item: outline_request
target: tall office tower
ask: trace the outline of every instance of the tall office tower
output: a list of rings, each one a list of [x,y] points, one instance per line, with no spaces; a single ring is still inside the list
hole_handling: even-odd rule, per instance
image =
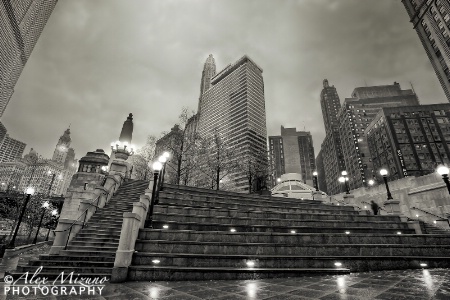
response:
[[[450,13],[450,2],[447,0],[402,0],[410,18],[412,24],[417,33],[434,69],[449,102],[450,100]]]
[[[352,94],[352,98],[346,98],[338,115],[341,143],[346,169],[348,173],[350,189],[355,189],[365,185],[368,180],[375,176],[373,166],[364,132],[367,127],[381,108],[386,107],[413,106],[419,105],[419,100],[412,89],[402,90],[399,83],[396,82],[392,85],[387,85],[355,88]]]
[[[258,158],[258,154],[267,152],[267,135],[264,90],[264,86],[262,74],[263,70],[247,56],[243,56],[237,62],[229,65],[211,79],[211,87],[203,93],[200,102],[198,132],[202,137],[212,136],[216,132],[230,145],[240,148],[242,157],[247,156]],[[248,191],[248,180],[243,170],[241,170],[229,177],[230,185],[237,191]],[[267,163],[267,158],[265,154],[265,163]]]
[[[7,130],[5,126],[0,122],[0,146],[7,133]]]
[[[385,168],[389,171],[388,180],[394,180],[408,176],[421,176],[435,172],[437,165],[450,163],[450,104],[434,104],[428,105],[397,107],[386,107],[381,109],[369,125],[365,131],[367,139],[373,166],[376,171],[377,181],[382,184],[382,178],[379,173],[380,168]]]
[[[58,0],[22,0],[18,1],[4,0],[0,2],[0,100],[0,117],[2,116],[9,101],[14,91],[15,85],[41,33]]]
[[[336,194],[341,192],[342,188],[337,179],[341,176],[341,171],[345,170],[345,164],[342,151],[339,130],[338,113],[341,107],[340,100],[335,87],[333,86],[329,86],[329,82],[326,78],[323,82],[323,88],[321,92],[320,98],[326,134],[326,136],[321,146],[321,149],[325,174],[325,179],[327,190],[329,194]]]
[[[316,158],[315,165],[316,163],[316,170],[318,174],[318,184],[319,190],[324,191],[322,192],[328,193],[326,184],[325,175],[325,168],[323,163],[323,159],[322,150],[320,150]]]
[[[24,151],[26,144],[22,142],[12,138],[11,139],[7,133],[0,145],[0,162],[4,162],[13,161],[21,157]]]
[[[64,134],[60,137],[56,146],[54,152],[52,159],[54,161],[61,164],[64,164],[70,145],[71,141],[70,134],[70,130],[69,128],[65,130]]]
[[[211,87],[211,80],[216,74],[216,67],[214,58],[212,54],[210,54],[207,59],[204,65],[204,67],[202,73],[201,83],[200,92],[200,99],[203,94],[206,91]]]
[[[297,173],[301,175],[301,180],[305,183],[311,186],[313,185],[313,178],[312,174],[315,169],[315,160],[313,142],[310,132],[302,131],[297,131],[296,128],[285,128],[281,125],[281,136],[269,136],[269,146],[270,148],[269,163],[274,166],[274,172],[272,180],[272,184],[276,184],[276,179],[286,173]]]

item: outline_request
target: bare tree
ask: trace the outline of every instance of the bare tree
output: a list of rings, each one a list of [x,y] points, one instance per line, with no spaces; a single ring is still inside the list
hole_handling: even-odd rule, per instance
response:
[[[211,183],[211,189],[219,190],[221,181],[226,177],[237,170],[238,167],[237,162],[237,149],[229,143],[220,135],[216,129],[213,135],[202,139],[201,147],[199,153],[199,158],[201,162],[199,166],[203,174],[208,177]]]
[[[149,165],[154,159],[155,154],[156,142],[156,137],[152,135],[149,135],[144,146],[137,150],[136,154],[131,157],[133,165],[133,173],[136,179],[143,180],[147,180],[151,177],[152,171]]]
[[[245,172],[248,182],[248,186],[249,194],[257,190],[262,189],[263,182],[263,178],[269,174],[268,163],[268,154],[267,150],[260,149],[253,151],[250,149],[240,149],[241,156],[238,161],[239,166],[241,170]]]
[[[196,155],[199,143],[199,135],[195,130],[195,126],[191,126],[195,121],[196,116],[194,112],[189,112],[188,108],[184,107],[179,117],[179,123],[176,124],[169,133],[163,133],[163,137],[158,140],[157,145],[157,149],[158,155],[167,150],[171,155],[167,167],[172,171],[168,173],[174,174],[174,176],[169,175],[171,184],[188,184],[191,178],[192,170],[195,166]]]

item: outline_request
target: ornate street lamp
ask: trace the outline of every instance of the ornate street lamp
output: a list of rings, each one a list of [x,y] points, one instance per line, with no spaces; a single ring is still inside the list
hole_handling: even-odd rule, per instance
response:
[[[158,158],[159,162],[161,162],[163,166],[162,171],[159,182],[158,191],[157,203],[156,204],[159,202],[159,191],[163,190],[164,179],[165,175],[165,171],[167,162],[170,157],[170,153],[166,151]]]
[[[391,200],[393,199],[391,193],[389,189],[387,178],[388,172],[386,169],[381,169],[380,171],[380,175],[384,176],[383,177],[386,188],[387,194],[387,200]]]
[[[149,211],[148,212],[145,224],[145,227],[150,228],[152,228],[153,214],[154,204],[155,206],[156,191],[158,180],[158,176],[162,168],[162,164],[158,161],[157,161],[153,163],[152,167],[154,171],[154,179],[153,183],[152,194]]]
[[[316,171],[313,172],[314,182],[314,186],[316,191],[319,191],[318,186],[318,172]]]
[[[442,165],[437,168],[437,173],[441,175],[443,180],[445,183],[450,195],[450,189],[449,174],[449,168],[443,165]]]
[[[46,210],[49,206],[49,202],[47,201],[45,201],[42,206],[42,213],[39,224],[37,229],[36,234],[32,243],[35,244],[37,243],[37,240],[40,228],[42,224],[42,221],[44,217]]]
[[[56,217],[58,215],[58,211],[59,210],[56,209],[52,210],[51,215],[51,217]],[[48,229],[48,231],[45,241],[48,241],[50,232],[51,230],[50,226]]]
[[[348,183],[349,178],[347,177],[347,173],[345,170],[341,172],[342,177],[339,177],[339,182],[344,183],[345,185],[346,194],[350,194]]]
[[[14,248],[15,248],[15,240],[19,230],[27,205],[32,195],[34,194],[35,190],[34,188],[30,187],[28,187],[26,191],[27,196],[26,196],[21,213],[20,213],[18,221],[12,238],[9,243],[8,246],[9,249]]]

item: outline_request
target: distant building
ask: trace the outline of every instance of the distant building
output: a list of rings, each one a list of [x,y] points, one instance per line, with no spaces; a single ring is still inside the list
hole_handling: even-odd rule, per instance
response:
[[[6,134],[3,139],[0,143],[0,163],[2,162],[6,162],[13,161],[21,157],[22,156],[26,146],[26,144],[22,142],[12,138],[7,134]]]
[[[317,180],[318,178],[318,184],[319,190],[324,191],[322,192],[328,193],[327,188],[325,175],[326,173],[324,165],[323,160],[322,150],[320,150],[317,156],[315,161],[316,165],[316,170],[318,174]]]
[[[447,0],[402,0],[407,12],[425,50],[448,100],[450,101],[450,13],[450,2]]]
[[[346,98],[342,106],[338,116],[340,137],[344,160],[349,179],[349,189],[355,189],[365,185],[367,181],[373,177],[373,167],[366,139],[364,135],[364,131],[382,107],[395,107],[413,105],[419,105],[419,100],[413,90],[402,90],[399,83],[394,82],[394,85],[386,85],[355,88],[352,94],[352,98]]]
[[[312,174],[315,169],[315,160],[313,142],[310,132],[302,131],[297,131],[296,128],[285,128],[281,126],[281,136],[269,136],[269,163],[273,166],[274,172],[272,180],[272,186],[276,185],[276,180],[286,173],[295,173],[300,174],[302,182],[313,186],[313,178]]]
[[[421,176],[435,172],[437,165],[450,163],[450,104],[434,104],[429,105],[382,108],[369,125],[365,132],[367,139],[373,166],[378,182],[383,182],[379,172],[380,168],[385,168],[389,171],[388,180],[394,180],[408,176]]]
[[[213,77],[210,82],[211,86],[201,94],[199,105],[199,118],[197,131],[201,137],[210,137],[216,132],[230,145],[240,149],[242,157],[249,156],[256,156],[262,153],[267,153],[267,135],[264,90],[264,84],[262,74],[263,70],[247,56],[243,56],[236,62],[227,66]],[[249,185],[245,170],[239,170],[229,176],[227,182],[231,189],[240,192],[248,191]],[[262,163],[267,164],[267,158],[265,154]]]
[[[1,33],[0,44],[0,117],[2,116],[13,93],[15,85],[41,33],[58,0],[31,0],[9,1],[0,1],[0,23]]]
[[[329,85],[327,78],[323,82],[323,88],[321,92],[320,99],[324,121],[326,136],[321,146],[322,160],[325,172],[325,179],[327,191],[330,194],[336,194],[342,192],[342,186],[339,184],[338,179],[341,175],[341,171],[345,170],[345,163],[342,151],[342,147],[340,138],[339,129],[338,113],[341,108],[340,100],[335,87]]]

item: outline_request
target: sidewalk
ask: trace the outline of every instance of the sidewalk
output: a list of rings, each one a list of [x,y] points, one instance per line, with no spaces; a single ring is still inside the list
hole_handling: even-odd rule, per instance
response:
[[[123,300],[128,299],[132,300],[150,299],[179,300],[207,299],[222,300],[255,299],[285,300],[298,299],[344,299],[349,300],[384,299],[388,300],[403,299],[450,299],[450,269],[425,269],[423,270],[409,270],[355,273],[348,275],[343,275],[255,280],[229,281],[203,281],[181,282],[128,282],[121,284],[107,284],[103,290],[101,296],[47,296],[39,298],[35,296],[9,296],[5,299],[118,299]],[[0,287],[3,291],[1,283]]]

